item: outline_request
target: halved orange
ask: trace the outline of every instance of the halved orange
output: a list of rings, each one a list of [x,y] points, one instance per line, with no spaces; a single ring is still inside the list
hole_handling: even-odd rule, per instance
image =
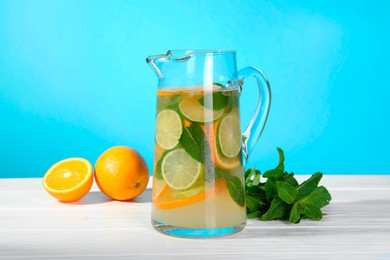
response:
[[[70,158],[58,162],[51,166],[44,176],[42,182],[44,189],[51,195],[60,201],[65,202],[70,202],[79,200],[87,194],[91,188],[93,181],[92,167],[91,163],[87,160],[83,158]]]

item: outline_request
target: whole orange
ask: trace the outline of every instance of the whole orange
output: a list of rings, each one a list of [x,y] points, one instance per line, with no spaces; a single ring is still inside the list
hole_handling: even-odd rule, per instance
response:
[[[140,154],[136,151],[126,146],[116,146],[106,150],[100,155],[95,164],[94,174],[97,185],[104,194],[113,199],[123,201],[132,199],[138,196],[146,189],[149,179],[149,172],[146,163]]]

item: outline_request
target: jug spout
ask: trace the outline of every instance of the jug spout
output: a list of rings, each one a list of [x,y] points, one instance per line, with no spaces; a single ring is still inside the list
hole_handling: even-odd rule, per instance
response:
[[[162,73],[160,69],[160,64],[161,66],[162,60],[163,60],[168,56],[163,54],[159,54],[157,55],[153,55],[149,56],[146,58],[146,62],[150,65],[153,70],[157,75],[160,78],[158,79],[162,79],[163,77]]]
[[[162,66],[163,64],[167,64],[170,69],[174,68],[175,70],[180,69],[174,64],[182,64],[189,60],[191,57],[193,53],[193,51],[181,50],[168,50],[166,54],[160,54],[148,56],[146,59],[146,61],[152,68],[159,78],[159,79],[163,79]]]

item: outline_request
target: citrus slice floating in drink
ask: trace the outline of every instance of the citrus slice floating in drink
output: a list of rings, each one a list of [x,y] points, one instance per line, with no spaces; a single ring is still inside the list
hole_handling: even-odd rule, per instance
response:
[[[60,201],[65,202],[70,202],[79,200],[87,194],[92,186],[93,180],[92,168],[91,164],[88,160],[81,158],[70,158],[58,162],[53,165],[49,169],[45,174],[42,182],[44,189],[51,195]]]
[[[224,109],[216,110],[214,110],[208,109],[200,104],[196,96],[193,98],[186,98],[181,101],[178,106],[181,114],[187,119],[190,121],[197,122],[211,122],[216,120],[221,117],[224,112]]]
[[[215,164],[219,169],[224,170],[229,170],[237,168],[242,166],[242,159],[239,152],[237,156],[236,156],[232,158],[229,158],[223,155],[220,148],[217,143],[220,127],[217,126],[219,122],[215,122],[211,125],[206,125],[202,127],[203,131],[204,131],[210,145],[212,159]],[[241,132],[240,134],[240,139],[241,137]]]
[[[163,159],[161,166],[162,177],[166,183],[171,189],[178,190],[183,190],[187,189],[191,187],[197,182],[199,178],[203,173],[204,169],[202,164],[192,158],[184,149],[180,148],[180,149],[173,150],[167,153]]]
[[[229,170],[237,168],[242,166],[242,162],[240,157],[239,156],[231,158],[224,157],[218,150],[216,143],[214,142],[213,158],[215,165],[219,168],[223,170]]]
[[[201,183],[200,185],[188,190],[182,191],[176,191],[171,189],[168,185],[164,185],[159,193],[154,197],[153,202],[157,209],[173,209],[190,205],[204,200],[208,198],[218,196],[221,192],[226,191],[226,185],[225,180],[221,178],[215,181],[215,185],[213,185],[211,189],[206,189],[204,183]]]
[[[180,117],[178,113],[172,110],[164,110],[157,114],[156,123],[156,140],[159,146],[167,150],[174,148],[179,142],[180,137],[182,133],[182,125]]]
[[[236,157],[239,153],[241,149],[241,135],[240,122],[236,115],[227,115],[222,119],[218,128],[217,140],[218,146],[221,152],[225,157],[230,158]]]

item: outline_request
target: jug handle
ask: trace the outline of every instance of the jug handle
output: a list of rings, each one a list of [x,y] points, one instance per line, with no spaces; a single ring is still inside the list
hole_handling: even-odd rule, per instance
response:
[[[271,100],[271,91],[270,84],[267,78],[264,73],[260,70],[254,67],[246,67],[238,71],[238,80],[241,93],[245,80],[249,77],[254,78],[257,84],[259,93],[259,98],[256,107],[255,111],[247,127],[242,135],[242,149],[244,156],[244,168],[251,154],[261,135],[266,123],[268,116],[270,108]]]

